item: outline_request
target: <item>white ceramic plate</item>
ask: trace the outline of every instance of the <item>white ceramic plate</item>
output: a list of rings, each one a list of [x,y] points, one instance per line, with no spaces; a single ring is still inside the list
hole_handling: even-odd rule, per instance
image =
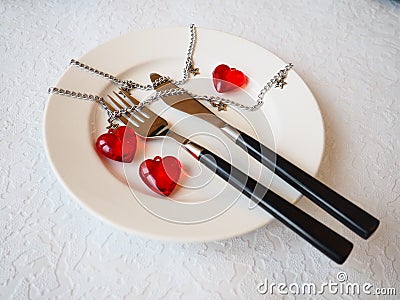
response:
[[[44,139],[48,158],[58,177],[68,191],[85,207],[97,216],[127,231],[153,238],[177,241],[207,241],[224,239],[254,230],[270,222],[273,218],[258,207],[250,208],[249,200],[204,168],[172,142],[153,141],[146,143],[141,140],[133,163],[124,165],[99,157],[94,149],[94,143],[98,135],[105,131],[106,115],[96,104],[52,94],[47,105],[44,120]],[[311,174],[316,174],[321,160],[324,146],[324,134],[323,123],[318,106],[311,92],[295,71],[290,71],[285,89],[272,89],[265,98],[265,104],[259,111],[252,113],[242,113],[229,110],[220,114],[223,118],[257,138]],[[150,83],[149,74],[154,71],[177,79],[181,79],[189,37],[189,29],[180,27],[137,31],[115,39],[97,47],[78,60],[107,72],[142,83]],[[225,33],[197,27],[197,40],[194,56],[194,63],[202,73],[184,87],[198,94],[216,95],[210,78],[212,71],[217,65],[224,63],[243,71],[250,79],[245,89],[227,93],[222,96],[251,105],[262,87],[286,63],[268,51],[248,41]],[[217,153],[266,185],[270,183],[269,171],[263,168],[214,128],[170,109],[165,112],[166,106],[159,101],[149,108],[163,114],[178,132],[185,134]],[[150,191],[139,179],[138,170],[139,162],[156,155],[174,155],[179,157],[184,167],[179,188],[171,195],[171,199],[164,199]],[[103,95],[117,89],[110,82],[71,66],[57,83],[57,87]],[[273,178],[271,189],[294,203],[301,195],[279,179]],[[134,91],[135,96],[140,99],[149,96],[149,92]]]

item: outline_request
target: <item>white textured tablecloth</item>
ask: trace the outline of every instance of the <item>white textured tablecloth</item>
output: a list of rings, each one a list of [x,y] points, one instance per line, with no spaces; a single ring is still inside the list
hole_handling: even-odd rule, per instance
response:
[[[28,299],[32,298],[71,299],[138,299],[142,298],[197,299],[250,299],[283,297],[277,290],[261,295],[257,290],[261,282],[292,284],[314,283],[318,286],[336,280],[338,272],[346,272],[348,282],[373,285],[372,292],[379,287],[396,288],[397,296],[385,296],[394,300],[400,296],[400,237],[399,230],[400,208],[400,103],[400,3],[382,0],[368,1],[162,1],[11,1],[3,0],[0,4],[0,97],[1,101],[0,156],[0,298]],[[263,46],[287,61],[294,62],[296,70],[309,86],[320,105],[326,128],[326,149],[318,177],[381,219],[379,230],[367,241],[363,241],[304,198],[298,205],[355,242],[354,252],[343,266],[336,265],[278,222],[274,222],[252,233],[225,241],[195,244],[160,242],[130,235],[101,222],[79,206],[57,181],[44,153],[42,134],[43,111],[48,97],[47,87],[54,85],[72,58],[77,58],[103,42],[127,32],[149,27],[186,26],[190,24],[235,34]],[[361,291],[360,295],[340,295],[346,299],[367,297]],[[333,298],[339,294],[326,292],[318,297]],[[287,298],[299,298],[289,291]],[[301,298],[316,298],[307,294]]]

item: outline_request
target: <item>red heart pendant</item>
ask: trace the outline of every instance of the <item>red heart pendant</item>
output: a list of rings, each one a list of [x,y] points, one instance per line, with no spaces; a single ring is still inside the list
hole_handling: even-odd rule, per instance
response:
[[[121,126],[116,129],[111,129],[106,133],[99,136],[96,142],[95,147],[98,153],[110,159],[121,162],[131,163],[135,154],[137,141],[135,132],[131,127]]]
[[[180,176],[181,172],[181,165],[180,161],[176,158],[172,156],[167,156],[163,158],[157,156],[153,159],[148,159],[142,162],[139,168],[139,173],[141,178],[146,185],[152,190],[158,194],[166,196],[170,195],[176,186]]]
[[[242,86],[247,83],[247,78],[243,72],[230,67],[224,64],[221,64],[215,68],[212,74],[213,76],[213,80],[214,86],[217,92],[221,93],[226,92],[231,90]]]

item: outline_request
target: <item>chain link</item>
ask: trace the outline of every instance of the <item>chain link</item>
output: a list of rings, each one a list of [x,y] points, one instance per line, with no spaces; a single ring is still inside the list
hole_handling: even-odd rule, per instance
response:
[[[187,52],[186,58],[185,67],[183,71],[183,77],[181,80],[177,81],[171,80],[172,83],[176,85],[181,85],[185,83],[188,79],[189,77],[189,73],[194,69],[193,56],[193,52],[196,40],[196,35],[195,28],[194,24],[190,24],[190,39],[189,46]]]
[[[51,87],[48,89],[48,93],[51,94],[56,94],[66,96],[73,98],[85,100],[98,102],[104,99],[103,98],[103,97],[98,96],[98,95],[83,93],[55,87]]]

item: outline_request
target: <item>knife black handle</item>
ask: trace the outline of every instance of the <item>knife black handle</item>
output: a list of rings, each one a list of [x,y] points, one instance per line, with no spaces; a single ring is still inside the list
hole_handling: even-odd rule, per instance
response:
[[[256,203],[259,206],[269,213],[306,240],[315,247],[338,264],[342,264],[348,257],[353,247],[353,244],[300,209],[282,198],[268,189],[221,158],[204,148],[201,152],[195,155],[199,161]]]
[[[339,194],[304,171],[270,149],[246,134],[236,129],[239,136],[235,138],[235,143],[248,152],[253,157],[264,165],[285,181],[328,213],[364,239],[368,239],[377,228],[380,222],[374,217]]]

